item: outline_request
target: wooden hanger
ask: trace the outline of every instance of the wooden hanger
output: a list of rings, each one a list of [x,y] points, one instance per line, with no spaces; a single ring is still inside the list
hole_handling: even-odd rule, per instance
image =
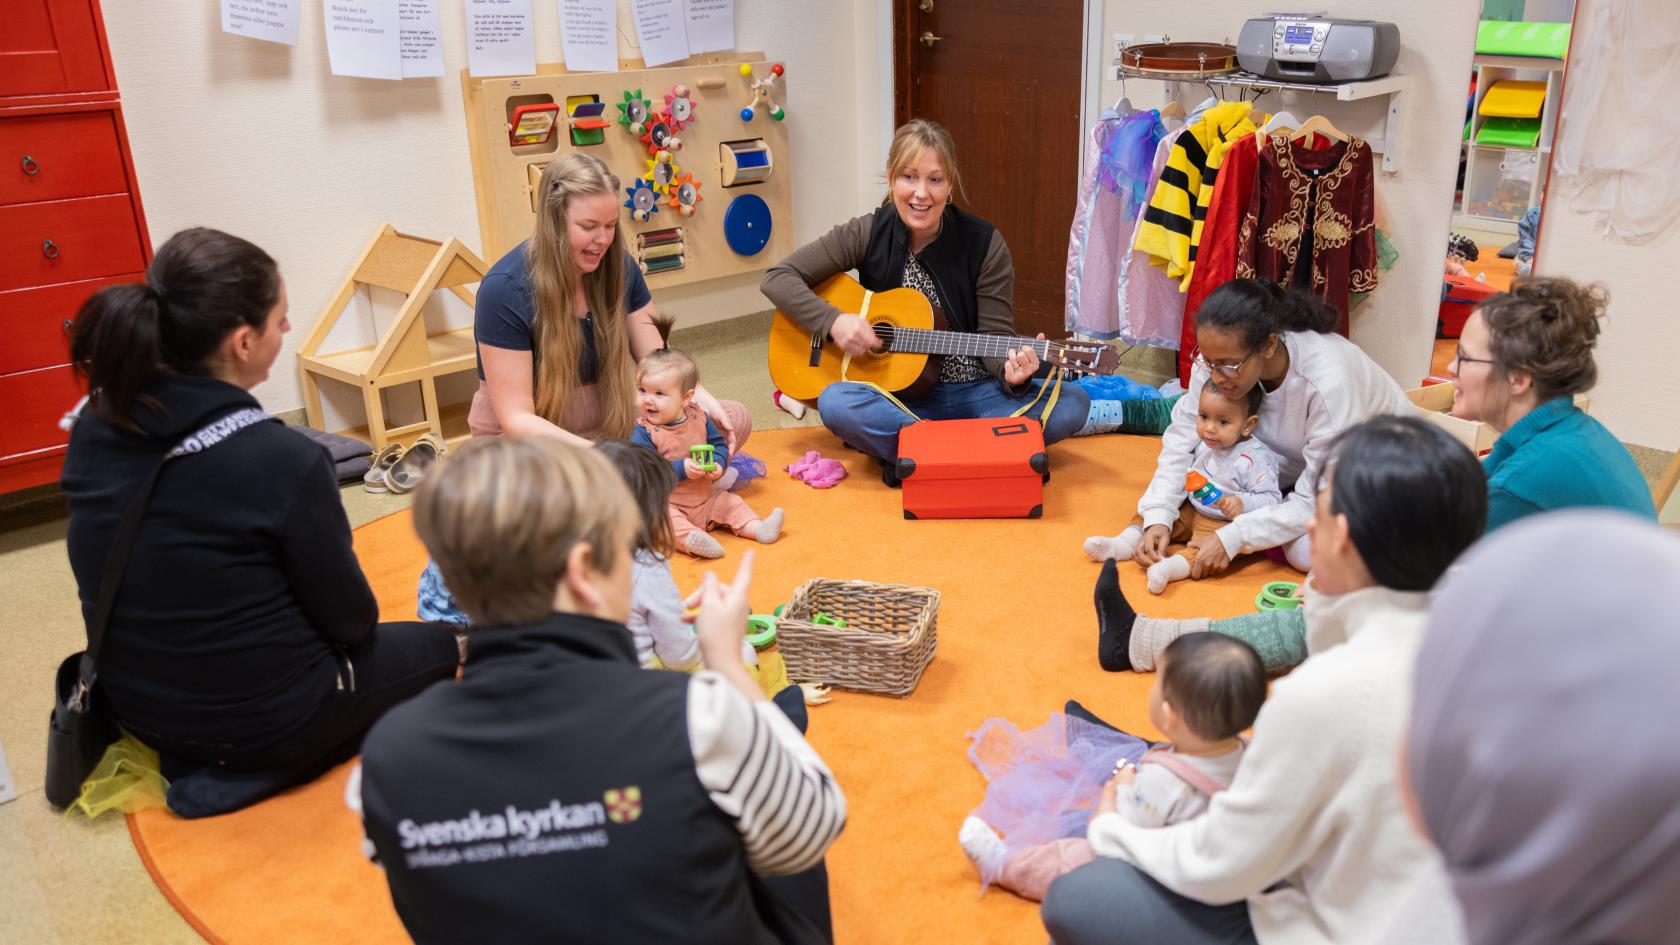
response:
[[[1325,117],[1321,115],[1314,115],[1301,124],[1289,137],[1290,141],[1299,140],[1308,136],[1315,132],[1326,136],[1332,139],[1345,142],[1350,140],[1351,136],[1339,130]]]
[[[1182,120],[1186,118],[1187,114],[1182,102],[1175,99],[1169,103],[1160,110],[1161,119],[1174,118]]]

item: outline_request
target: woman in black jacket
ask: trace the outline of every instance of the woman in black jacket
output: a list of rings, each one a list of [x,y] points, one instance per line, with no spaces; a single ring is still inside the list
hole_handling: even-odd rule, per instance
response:
[[[170,803],[183,813],[214,813],[241,806],[315,776],[354,752],[364,731],[389,707],[455,672],[459,651],[450,630],[427,624],[378,624],[377,604],[354,553],[330,458],[319,446],[272,419],[249,425],[220,443],[169,460],[143,509],[139,530],[116,595],[98,668],[98,682],[122,727],[161,753],[165,775],[173,779],[203,766],[213,784],[185,794],[172,790]],[[182,440],[241,411],[261,410],[248,391],[267,377],[288,327],[283,283],[274,260],[254,244],[215,230],[199,228],[176,233],[157,253],[144,282],[107,287],[90,298],[78,315],[71,354],[92,393],[72,433],[62,479],[71,510],[67,547],[86,618],[90,620],[117,529],[139,486]]]

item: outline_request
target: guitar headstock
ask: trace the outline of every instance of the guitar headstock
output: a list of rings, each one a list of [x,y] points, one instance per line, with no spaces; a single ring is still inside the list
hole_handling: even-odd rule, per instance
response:
[[[1116,373],[1119,367],[1119,354],[1112,346],[1098,342],[1067,340],[1051,343],[1046,360],[1065,369],[1076,377],[1087,374],[1108,376]]]

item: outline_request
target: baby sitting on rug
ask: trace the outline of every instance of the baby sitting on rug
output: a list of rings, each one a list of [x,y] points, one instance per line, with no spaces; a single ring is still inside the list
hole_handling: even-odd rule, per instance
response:
[[[688,355],[664,346],[648,354],[639,364],[636,379],[639,416],[630,440],[668,459],[679,480],[668,506],[676,549],[700,558],[720,558],[725,550],[706,530],[721,524],[737,535],[768,544],[779,539],[785,512],[779,507],[762,520],[739,496],[713,485],[730,465],[726,440],[711,420],[693,402],[699,381],[697,365]],[[690,458],[694,446],[711,446],[709,465]],[[671,320],[655,319],[662,338],[668,341]]]
[[[1257,383],[1242,401],[1231,401],[1212,383],[1203,386],[1198,407],[1197,433],[1200,437],[1179,504],[1178,518],[1171,526],[1170,541],[1183,547],[1148,567],[1148,590],[1160,595],[1169,583],[1190,577],[1198,549],[1236,516],[1282,502],[1278,472],[1280,457],[1252,434],[1258,423],[1263,391]],[[1125,530],[1115,537],[1094,536],[1084,540],[1085,553],[1094,560],[1131,558],[1144,534],[1145,520],[1139,513]]]
[[[1148,703],[1148,718],[1171,742],[1145,752],[1136,766],[1121,760],[1102,792],[1095,814],[1116,813],[1138,826],[1162,827],[1188,820],[1205,812],[1212,796],[1226,789],[1233,779],[1247,743],[1239,734],[1251,727],[1267,695],[1267,679],[1261,659],[1248,643],[1209,631],[1179,636],[1163,652]],[[1083,835],[1024,846],[1013,844],[983,819],[970,815],[959,832],[959,843],[985,879],[1033,901],[1042,901],[1053,880],[1095,859],[1091,844]]]

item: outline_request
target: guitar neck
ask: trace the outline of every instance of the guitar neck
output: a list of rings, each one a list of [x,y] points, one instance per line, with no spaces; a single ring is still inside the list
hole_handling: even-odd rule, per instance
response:
[[[1062,347],[1058,342],[1021,337],[921,329],[895,328],[892,332],[889,350],[896,352],[993,358],[1007,357],[1010,352],[1023,347],[1031,347],[1042,360],[1048,358],[1053,350]]]

